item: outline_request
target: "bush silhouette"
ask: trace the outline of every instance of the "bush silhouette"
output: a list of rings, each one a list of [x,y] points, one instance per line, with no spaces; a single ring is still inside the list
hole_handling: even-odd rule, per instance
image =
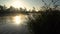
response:
[[[42,13],[42,14],[38,16],[39,17],[35,19],[37,20],[30,20],[30,23],[29,21],[28,25],[32,33],[37,34],[54,34],[52,33],[58,34],[60,31],[60,27],[59,29],[60,25],[59,22],[60,24],[60,11],[58,10],[53,10],[51,11],[47,10],[47,11]]]

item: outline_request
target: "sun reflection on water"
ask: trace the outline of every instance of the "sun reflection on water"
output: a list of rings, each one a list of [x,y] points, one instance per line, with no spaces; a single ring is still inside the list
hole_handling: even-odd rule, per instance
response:
[[[15,16],[14,19],[15,24],[20,24],[21,22],[21,17],[19,16]]]
[[[18,25],[25,24],[26,21],[27,23],[27,19],[28,17],[24,15],[17,15],[13,17],[13,20],[14,24]]]

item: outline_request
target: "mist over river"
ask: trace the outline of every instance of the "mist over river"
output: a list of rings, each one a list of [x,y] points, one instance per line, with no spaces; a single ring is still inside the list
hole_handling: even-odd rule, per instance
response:
[[[18,15],[14,15],[13,17],[13,15],[9,16],[6,16],[0,17],[0,34],[28,34],[29,32],[27,26],[28,19],[27,15],[19,14]]]

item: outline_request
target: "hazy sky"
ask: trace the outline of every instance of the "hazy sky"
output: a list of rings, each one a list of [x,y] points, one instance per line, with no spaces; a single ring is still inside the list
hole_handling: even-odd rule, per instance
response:
[[[21,2],[23,6],[29,9],[31,9],[33,6],[37,8],[38,9],[45,4],[41,2],[43,1],[39,0],[0,0],[0,5],[6,5],[8,8],[14,1],[18,1]],[[51,0],[46,0],[46,3],[49,3],[50,1]],[[60,1],[57,1],[59,2],[55,4],[59,4],[60,6]]]

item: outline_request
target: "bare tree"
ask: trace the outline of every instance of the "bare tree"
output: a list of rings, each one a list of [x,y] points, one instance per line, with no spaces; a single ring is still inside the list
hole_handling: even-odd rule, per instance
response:
[[[56,5],[56,3],[60,0],[50,0],[52,1],[48,4],[43,0],[42,1],[44,4],[43,8],[48,9],[52,8],[50,7],[52,3],[55,10],[59,5]]]

